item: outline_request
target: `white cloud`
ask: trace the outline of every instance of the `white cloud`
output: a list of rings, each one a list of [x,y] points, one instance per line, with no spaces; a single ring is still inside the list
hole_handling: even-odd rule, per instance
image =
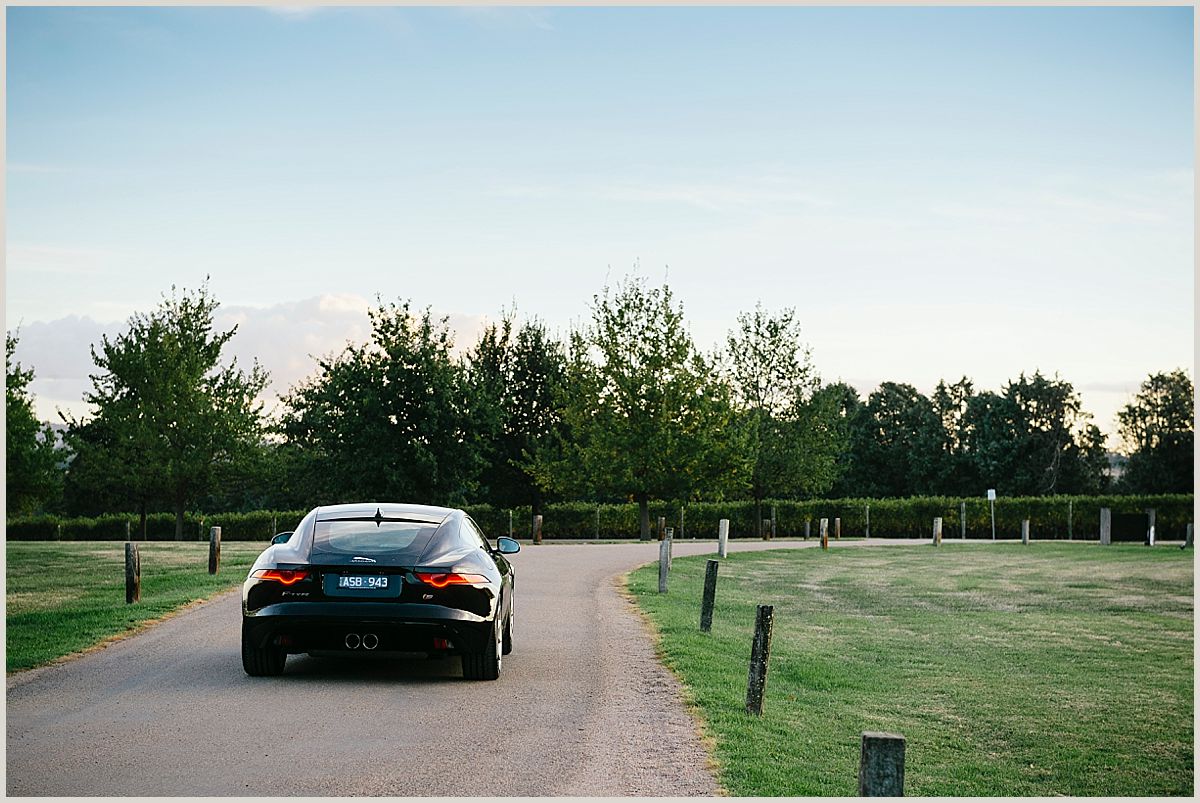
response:
[[[104,272],[108,274],[123,260],[128,259],[129,255],[106,249],[34,244],[12,244],[6,250],[7,270],[36,273],[54,273],[72,275],[92,275]]]

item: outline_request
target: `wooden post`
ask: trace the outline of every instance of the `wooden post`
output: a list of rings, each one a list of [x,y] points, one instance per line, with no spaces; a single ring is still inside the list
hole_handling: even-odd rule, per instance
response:
[[[828,518],[820,518],[820,537],[822,550],[823,549],[827,550],[829,545],[828,532]]]
[[[221,539],[221,527],[215,526],[210,529],[209,542],[208,572],[211,576],[218,573],[220,561]]]
[[[1068,540],[1073,540],[1073,499],[1068,499],[1068,519],[1067,528]]]
[[[513,512],[511,509],[508,511],[509,517],[509,537],[511,538],[513,535]]]
[[[967,528],[966,525],[966,501],[960,501],[960,515],[961,539],[965,541],[967,536],[966,535]]]
[[[596,540],[600,540],[600,506],[598,505],[596,509],[595,530],[595,536]]]
[[[56,540],[61,541],[62,539],[62,523],[57,523],[56,526]]]
[[[669,527],[665,531],[665,536],[664,543],[666,544],[667,552],[667,565],[668,569],[670,571],[673,554],[673,537],[674,529]]]
[[[1179,548],[1184,549],[1193,546],[1193,536],[1194,528],[1193,523],[1188,523],[1186,527],[1186,536],[1184,544]]]
[[[834,536],[836,540],[840,540],[840,532],[841,528],[840,524],[841,520],[840,517],[834,517]]]
[[[719,522],[718,545],[718,552],[720,558],[727,558],[729,530],[729,519],[721,519]]]
[[[277,522],[277,516],[273,515],[271,522],[271,528],[270,537],[274,537],[278,533]]]
[[[806,518],[804,525],[804,539],[808,540],[810,536],[811,519]]]
[[[685,515],[684,508],[682,505],[680,509],[679,529],[679,533],[681,540],[685,537],[684,533],[685,533],[684,523]]]
[[[861,741],[858,796],[862,797],[871,796],[898,797],[903,796],[905,750],[906,741],[903,735],[875,732],[862,732]]]
[[[769,540],[773,540],[777,534],[777,523],[776,506],[772,504],[771,510],[770,531],[770,536]]]
[[[665,537],[666,525],[666,521],[665,517],[658,517],[657,538],[658,541],[663,541]]]
[[[131,541],[131,522],[127,520],[125,522],[125,529],[126,541]]]
[[[125,544],[125,573],[126,603],[130,604],[140,600],[140,557],[138,545],[128,540]]]
[[[870,524],[869,503],[865,507],[865,526],[864,528],[865,538],[870,539]]]
[[[750,661],[746,703],[746,712],[762,716],[767,676],[773,620],[773,605],[758,605],[757,610],[754,636]]]
[[[700,631],[705,632],[711,631],[719,562],[710,558],[706,563],[706,568],[700,622]]]
[[[1029,545],[1030,535],[1030,519],[1023,519],[1021,529],[1022,545]]]
[[[667,583],[669,571],[669,544],[665,539],[660,541],[659,552],[659,560],[658,593],[667,593]]]
[[[1147,510],[1148,522],[1148,531],[1146,543],[1149,546],[1154,546],[1156,537],[1156,510],[1152,508]]]
[[[532,543],[540,545],[542,542],[542,532],[543,516],[539,514],[533,517],[533,522]]]
[[[1100,532],[1099,539],[1101,545],[1111,545],[1111,508],[1100,508]]]
[[[940,546],[942,535],[942,526],[943,522],[941,517],[935,517],[933,520],[933,526],[932,543],[935,547]]]

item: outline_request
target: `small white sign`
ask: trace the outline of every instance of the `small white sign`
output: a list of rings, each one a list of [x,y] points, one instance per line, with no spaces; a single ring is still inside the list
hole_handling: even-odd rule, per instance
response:
[[[990,501],[994,501],[996,498],[996,493],[995,489],[988,489],[987,494],[987,499]]]

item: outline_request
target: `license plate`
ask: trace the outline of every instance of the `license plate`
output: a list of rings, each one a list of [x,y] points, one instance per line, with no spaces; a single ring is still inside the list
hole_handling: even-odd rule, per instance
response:
[[[343,575],[338,578],[338,588],[357,589],[384,589],[388,587],[388,577],[371,575],[364,576],[348,575]]]

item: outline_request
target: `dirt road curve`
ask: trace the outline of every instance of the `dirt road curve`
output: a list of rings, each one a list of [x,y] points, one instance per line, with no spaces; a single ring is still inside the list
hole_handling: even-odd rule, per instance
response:
[[[12,795],[263,795],[477,795],[666,796],[715,794],[716,787],[690,719],[679,701],[677,681],[658,664],[639,620],[614,589],[614,576],[657,557],[656,544],[526,546],[515,558],[518,580],[515,646],[497,682],[462,681],[459,660],[290,658],[283,678],[249,678],[239,666],[239,597],[229,593],[137,636],[71,662],[9,677],[7,693],[7,794]],[[680,543],[675,555],[712,552],[713,542]],[[733,544],[733,550],[800,545],[780,541]]]

